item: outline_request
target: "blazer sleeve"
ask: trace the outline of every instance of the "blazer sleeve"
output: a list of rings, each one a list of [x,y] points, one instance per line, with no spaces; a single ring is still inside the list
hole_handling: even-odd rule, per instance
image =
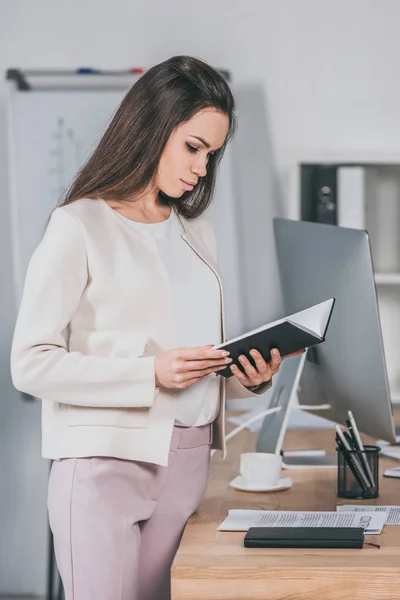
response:
[[[242,385],[237,378],[235,376],[225,379],[225,385],[226,399],[247,398],[261,396],[271,389],[272,385],[272,379],[268,382],[260,385],[252,390]],[[216,236],[211,221],[206,217],[202,217],[203,235],[207,241],[207,245],[214,256],[218,265],[218,256]]]
[[[272,379],[268,382],[260,385],[255,389],[251,390],[241,384],[237,378],[234,376],[226,379],[226,399],[247,398],[256,397],[264,394],[271,389],[272,385]]]
[[[144,357],[103,357],[83,354],[77,351],[69,352],[67,344],[67,328],[77,308],[88,282],[87,254],[83,227],[79,220],[61,207],[53,212],[43,239],[32,256],[28,268],[11,348],[11,373],[14,386],[19,390],[40,398],[61,403],[97,407],[149,407],[153,403],[155,392],[154,356]]]

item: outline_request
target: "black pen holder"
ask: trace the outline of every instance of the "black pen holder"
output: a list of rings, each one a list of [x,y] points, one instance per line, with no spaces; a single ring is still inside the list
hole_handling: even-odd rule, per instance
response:
[[[364,451],[355,451],[357,450],[346,451],[336,447],[338,472],[337,481],[337,495],[343,498],[362,499],[377,498],[379,495],[379,457],[380,447],[372,445],[364,445]]]

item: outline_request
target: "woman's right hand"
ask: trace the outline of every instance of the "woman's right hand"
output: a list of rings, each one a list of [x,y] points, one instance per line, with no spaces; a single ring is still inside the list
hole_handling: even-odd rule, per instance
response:
[[[199,381],[205,376],[213,372],[217,372],[227,366],[233,360],[229,358],[229,352],[222,350],[213,350],[213,345],[187,348],[179,348],[157,354],[155,358],[155,368],[156,386],[159,387],[173,389],[184,389]]]

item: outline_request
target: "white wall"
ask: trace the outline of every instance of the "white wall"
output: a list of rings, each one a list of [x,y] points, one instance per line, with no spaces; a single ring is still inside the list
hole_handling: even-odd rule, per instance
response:
[[[56,3],[49,0],[11,0],[0,3],[0,68],[3,72],[8,67],[73,67],[85,65],[114,69],[133,65],[149,66],[179,52],[195,55],[232,71],[239,107],[240,126],[234,149],[235,196],[242,234],[250,237],[240,246],[244,284],[251,291],[245,299],[244,321],[250,326],[281,314],[271,234],[271,217],[284,211],[284,197],[288,171],[297,150],[346,149],[396,150],[400,148],[400,81],[397,67],[400,54],[400,3],[396,0],[220,0],[204,0],[200,3],[186,0],[118,0],[102,4],[94,0],[71,0],[67,3]],[[27,493],[26,478],[36,476],[30,467],[39,452],[37,441],[38,417],[34,409],[22,404],[10,381],[8,359],[13,322],[13,306],[5,160],[4,80],[0,80],[0,169],[2,218],[0,222],[0,269],[2,286],[0,320],[0,593],[40,593],[45,587],[44,541],[34,530],[35,514],[28,515],[21,495]]]

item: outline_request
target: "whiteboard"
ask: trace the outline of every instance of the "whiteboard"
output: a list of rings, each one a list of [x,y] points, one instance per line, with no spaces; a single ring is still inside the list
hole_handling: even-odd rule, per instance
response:
[[[105,92],[87,91],[40,91],[24,92],[14,91],[9,95],[8,126],[10,176],[10,207],[13,249],[14,275],[17,299],[20,299],[26,270],[30,257],[43,235],[48,218],[79,167],[102,134],[113,111],[122,98],[123,93],[114,91]]]
[[[17,305],[21,298],[26,270],[31,255],[42,238],[48,218],[81,165],[90,154],[103,133],[126,91],[121,89],[99,90],[70,90],[66,89],[19,91],[12,81],[9,85],[8,104],[8,132],[10,199],[13,268]],[[229,148],[221,163],[214,200],[208,214],[213,222],[217,235],[221,274],[228,301],[226,305],[226,317],[227,331],[230,336],[241,334],[241,297],[235,210]]]

